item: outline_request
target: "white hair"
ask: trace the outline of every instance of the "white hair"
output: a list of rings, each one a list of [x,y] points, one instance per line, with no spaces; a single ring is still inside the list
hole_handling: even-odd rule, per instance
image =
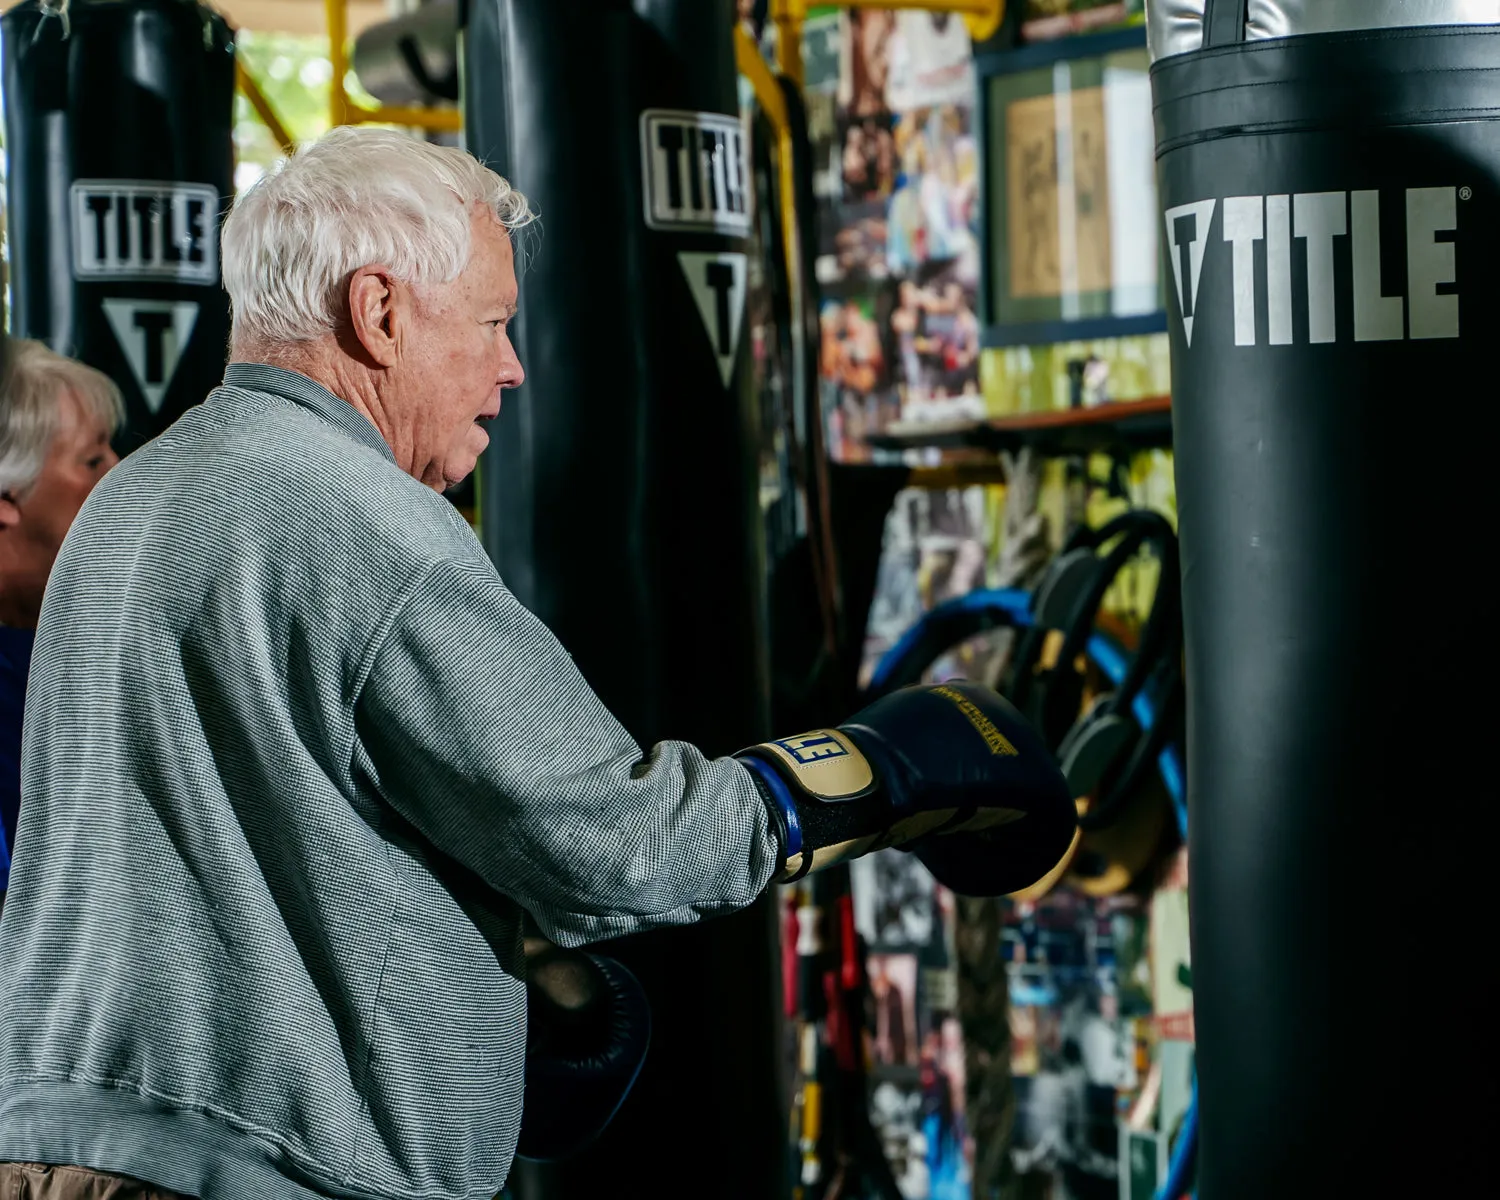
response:
[[[99,422],[112,435],[125,417],[120,389],[105,373],[54,352],[37,340],[11,338],[5,347],[8,357],[0,387],[0,494],[21,497],[34,485],[45,464],[51,441],[57,430],[59,403],[66,392],[73,396],[87,418]]]
[[[378,263],[415,285],[452,282],[470,259],[472,212],[484,205],[507,230],[514,231],[534,220],[526,199],[505,180],[462,150],[434,145],[391,130],[339,126],[297,152],[238,196],[222,230],[222,275],[233,309],[233,337],[293,343],[332,333],[345,312],[347,280],[356,269]]]

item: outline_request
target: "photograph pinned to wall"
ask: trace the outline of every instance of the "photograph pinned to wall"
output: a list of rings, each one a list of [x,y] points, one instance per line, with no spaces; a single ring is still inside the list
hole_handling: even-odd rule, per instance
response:
[[[1043,1007],[1032,1005],[1017,1005],[1012,1002],[1007,1011],[1010,1032],[1011,1074],[1018,1079],[1035,1075],[1040,1068],[1040,1061]]]
[[[911,513],[916,491],[907,491],[899,494],[886,518],[882,549],[866,630],[860,673],[860,686],[865,687],[881,658],[920,617],[924,611],[917,573],[920,552]],[[851,870],[858,872],[863,864],[879,856],[854,861]],[[855,895],[857,910],[861,893],[856,889]]]
[[[1178,853],[1166,878],[1152,896],[1149,921],[1153,1012],[1158,1034],[1164,1039],[1191,1042],[1195,1039],[1188,909],[1188,874],[1187,851],[1184,847]]]
[[[964,20],[958,14],[899,11],[888,47],[889,70],[886,87],[886,104],[893,111],[906,111],[942,105],[973,105],[975,82],[971,41]]]
[[[919,1065],[917,1011],[918,964],[915,954],[871,954],[866,959],[872,1008],[872,1054],[875,1062],[883,1066],[914,1067]]]
[[[964,1059],[961,1027],[956,1019],[943,1017],[934,1020],[924,1035],[921,1059],[921,1076],[923,1095],[922,1135],[925,1146],[931,1200],[969,1200],[970,1173],[965,1148],[967,1130],[964,1111],[965,1093]]]
[[[1144,14],[1144,0],[1024,0],[1021,30],[1022,40],[1029,42],[1046,41],[1139,23]]]
[[[982,345],[975,290],[964,282],[956,261],[927,264],[899,284],[889,324],[895,351],[894,376],[903,387],[903,421],[981,420],[987,412],[979,384],[979,361]]]
[[[968,106],[948,105],[898,115],[892,127],[900,172],[889,204],[888,263],[894,273],[911,273],[930,261],[955,261],[963,280],[971,286],[977,283],[979,246],[977,234],[979,181],[978,148],[972,129],[972,111]]]
[[[1011,1000],[1013,1071],[1017,1078],[1018,1123],[1013,1159],[1017,1172],[1052,1181],[1066,1196],[1103,1198],[1118,1176],[1117,1114],[1128,1109],[1145,1084],[1140,1062],[1140,957],[1147,914],[1143,900],[1130,894],[1098,899],[1059,889],[1036,901],[1018,901],[1009,906],[1002,940]]]
[[[813,93],[824,93],[837,97],[841,83],[843,63],[843,24],[840,12],[835,11],[808,16],[804,22],[802,39],[803,91],[810,98]]]
[[[1120,1200],[1154,1200],[1167,1178],[1170,1162],[1167,1136],[1151,1130],[1133,1130],[1121,1121],[1119,1127],[1120,1149],[1120,1173],[1118,1183]]]
[[[851,117],[840,121],[839,144],[842,197],[848,204],[888,199],[895,190],[897,174],[896,146],[890,114],[883,113],[860,117]]]
[[[885,387],[890,381],[890,370],[884,332],[888,327],[893,298],[887,289],[871,294],[857,294],[840,298],[825,298],[820,311],[820,369],[823,377],[846,389],[861,393],[870,393]]]
[[[1114,1091],[1089,1084],[1077,1042],[1065,1037],[1057,1048],[1039,1043],[1037,1071],[1014,1079],[1017,1113],[1011,1151],[1014,1169],[1031,1187],[1053,1183],[1053,1194],[1068,1200],[1116,1200],[1118,1134]]]
[[[934,895],[936,884],[931,875],[915,855],[894,850],[884,850],[856,860],[850,866],[856,927],[872,953],[916,953],[943,936]]]
[[[987,493],[983,487],[933,490],[929,499],[929,515],[932,531],[922,539],[918,573],[918,584],[925,608],[929,610],[984,586],[988,560],[989,530],[985,512]]]
[[[840,39],[841,66],[838,96],[841,109],[850,116],[859,117],[875,115],[887,111],[886,94],[890,63],[890,43],[896,27],[896,13],[888,10],[869,10],[853,9],[842,12],[843,34]]]
[[[922,614],[942,601],[984,585],[998,516],[990,509],[988,488],[975,487],[949,490],[911,489],[899,493],[888,515],[872,605],[867,622],[860,679],[867,682],[881,658]],[[886,857],[883,853],[858,862],[872,862]]]
[[[883,432],[900,419],[901,407],[900,393],[894,386],[871,392],[860,392],[840,387],[827,380],[822,380],[823,410],[826,418],[828,452],[834,461],[847,464],[883,461],[890,451],[875,451],[868,442],[869,437]]]
[[[809,139],[812,150],[813,193],[820,203],[819,220],[823,219],[821,201],[841,202],[844,196],[843,163],[838,112],[835,97],[830,93],[808,93],[806,106]]]
[[[932,1200],[925,1137],[922,1130],[924,1099],[920,1084],[905,1084],[885,1079],[874,1086],[870,1100],[871,1120],[899,1191],[905,1200]]]
[[[838,202],[819,203],[820,256],[815,266],[818,281],[826,285],[858,280],[882,280],[888,277],[887,248],[888,227],[886,202],[877,199],[859,204],[846,204]]]

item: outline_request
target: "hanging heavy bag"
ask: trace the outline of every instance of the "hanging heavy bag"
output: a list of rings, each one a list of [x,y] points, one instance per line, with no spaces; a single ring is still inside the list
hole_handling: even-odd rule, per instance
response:
[[[233,193],[232,113],[235,78],[233,34],[221,16],[190,0],[24,0],[1,17],[13,334],[38,339],[105,372],[120,386],[128,411],[121,449],[128,449],[158,432],[217,385],[222,376],[229,326],[228,299],[219,282],[218,222]]]
[[[1217,1200],[1273,1196],[1479,1194],[1491,1104],[1471,1094],[1497,1057],[1492,1014],[1466,976],[1487,931],[1488,875],[1455,868],[1497,837],[1486,766],[1473,752],[1489,740],[1487,705],[1461,700],[1494,676],[1493,593],[1486,585],[1437,586],[1481,553],[1471,531],[1493,493],[1493,457],[1480,430],[1500,303],[1492,277],[1500,246],[1500,27],[1500,4],[1355,0],[1153,3],[1153,85],[1170,329],[1187,668],[1194,991],[1202,1128],[1199,1193]],[[1416,964],[1438,971],[1430,1009],[1408,1006]]]

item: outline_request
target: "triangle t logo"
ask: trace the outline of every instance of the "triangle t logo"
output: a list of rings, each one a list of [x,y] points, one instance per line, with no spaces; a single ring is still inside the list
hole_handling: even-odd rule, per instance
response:
[[[152,414],[160,413],[163,400],[190,339],[199,313],[198,302],[109,297],[102,300],[103,310],[147,407]]]
[[[1172,208],[1165,212],[1166,231],[1177,298],[1187,344],[1191,346],[1202,267],[1208,234],[1217,203],[1214,198]]]

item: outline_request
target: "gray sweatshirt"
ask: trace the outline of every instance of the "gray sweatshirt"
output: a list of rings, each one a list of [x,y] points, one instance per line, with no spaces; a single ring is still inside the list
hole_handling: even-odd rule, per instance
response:
[[[669,741],[645,754],[591,692],[562,646],[504,587],[468,526],[445,500],[402,472],[371,422],[307,378],[273,367],[231,364],[222,388],[104,478],[67,537],[46,593],[26,700],[21,817],[11,889],[0,922],[0,1159],[67,1163],[129,1175],[205,1200],[246,1197],[493,1197],[509,1173],[521,1113],[525,1031],[521,911],[564,946],[684,922],[750,904],[771,879],[778,851],[759,792],[742,766]]]

